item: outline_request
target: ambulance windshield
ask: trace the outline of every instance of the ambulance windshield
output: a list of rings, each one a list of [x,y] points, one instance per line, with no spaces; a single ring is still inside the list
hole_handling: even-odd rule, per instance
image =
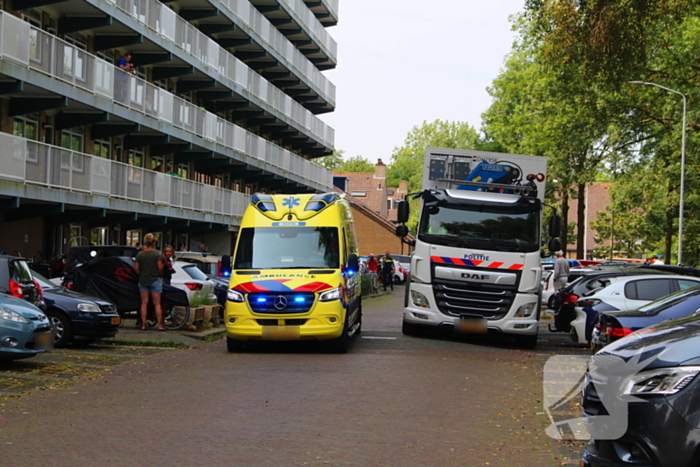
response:
[[[245,228],[241,230],[233,269],[284,269],[339,268],[339,252],[338,229],[334,227],[298,227],[277,226],[273,227],[265,227]]]

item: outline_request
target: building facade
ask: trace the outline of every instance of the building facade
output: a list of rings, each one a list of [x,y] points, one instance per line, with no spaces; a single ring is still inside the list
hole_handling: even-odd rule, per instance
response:
[[[33,258],[39,250],[44,257],[65,253],[70,246],[81,244],[140,244],[145,233],[153,232],[162,244],[193,247],[204,242],[213,253],[229,253],[242,215],[251,193],[295,193],[331,191],[332,173],[311,161],[333,153],[334,131],[317,116],[335,108],[335,86],[321,73],[336,66],[337,45],[326,28],[337,23],[338,0],[179,0],[165,3],[157,0],[0,0],[0,250]]]

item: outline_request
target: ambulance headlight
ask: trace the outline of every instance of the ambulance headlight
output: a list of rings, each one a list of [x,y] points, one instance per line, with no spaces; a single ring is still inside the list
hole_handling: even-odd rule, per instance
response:
[[[324,302],[326,302],[340,299],[341,297],[340,288],[337,288],[321,293],[319,297],[319,301]]]
[[[233,289],[229,289],[227,293],[227,300],[233,302],[244,302],[244,295],[239,292]]]

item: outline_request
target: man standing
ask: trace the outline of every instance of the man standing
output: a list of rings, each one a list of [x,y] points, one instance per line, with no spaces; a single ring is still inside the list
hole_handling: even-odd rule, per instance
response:
[[[383,286],[385,291],[387,290],[387,286],[390,286],[393,292],[393,280],[395,269],[394,261],[391,257],[389,251],[387,251],[383,262],[382,267]]]
[[[560,290],[567,283],[570,270],[569,262],[563,255],[563,251],[557,251],[556,254],[557,258],[555,262],[553,271],[554,277],[554,287],[556,291]]]

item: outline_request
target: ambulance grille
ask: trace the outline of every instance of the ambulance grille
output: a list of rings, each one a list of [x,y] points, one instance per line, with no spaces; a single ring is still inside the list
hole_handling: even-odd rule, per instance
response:
[[[261,314],[288,314],[305,313],[309,311],[313,305],[315,298],[315,294],[310,292],[254,292],[248,294],[248,301],[252,311]]]
[[[517,291],[516,286],[498,286],[463,282],[435,280],[433,288],[440,312],[446,315],[457,317],[463,314],[474,316],[481,316],[487,319],[502,319],[510,309]]]

